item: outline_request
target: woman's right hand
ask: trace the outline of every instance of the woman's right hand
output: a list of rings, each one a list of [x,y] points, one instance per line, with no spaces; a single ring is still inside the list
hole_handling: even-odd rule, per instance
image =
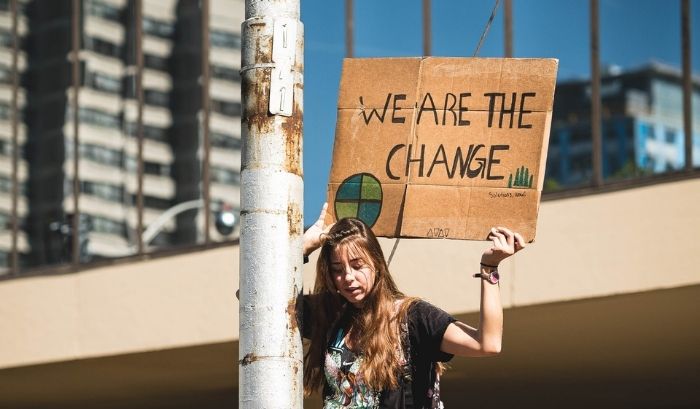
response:
[[[308,256],[322,245],[321,235],[328,232],[332,225],[325,226],[325,221],[328,204],[324,203],[321,211],[319,217],[313,225],[307,229],[303,236],[303,252],[304,256]]]

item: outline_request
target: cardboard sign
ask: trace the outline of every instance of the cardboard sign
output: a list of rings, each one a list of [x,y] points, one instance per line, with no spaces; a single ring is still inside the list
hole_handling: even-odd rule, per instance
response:
[[[545,167],[558,60],[551,59],[435,58],[348,59],[344,61],[340,87],[332,167],[328,185],[329,223],[344,217],[358,217],[371,226],[376,235],[387,237],[414,237],[485,240],[492,226],[504,226],[521,233],[528,242],[534,240]]]

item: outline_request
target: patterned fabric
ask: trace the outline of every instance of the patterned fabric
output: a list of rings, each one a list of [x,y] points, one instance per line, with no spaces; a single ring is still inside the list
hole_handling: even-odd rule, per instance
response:
[[[324,409],[403,409],[407,408],[426,409],[444,409],[440,394],[440,380],[436,370],[438,362],[448,362],[453,356],[440,351],[440,344],[445,330],[455,319],[440,309],[424,301],[418,301],[409,308],[407,319],[401,326],[401,353],[405,359],[401,366],[401,374],[398,388],[389,390],[373,391],[364,383],[360,370],[364,357],[349,350],[344,341],[348,317],[343,317],[331,333],[325,356],[324,365],[325,383],[323,392],[324,402]],[[304,324],[308,326],[307,313],[305,308]]]
[[[379,408],[379,402],[380,394],[372,390],[364,383],[359,369],[363,360],[362,355],[358,356],[348,349],[344,341],[344,330],[340,327],[335,338],[329,346],[325,361],[325,373],[327,389],[324,400],[324,409],[356,408]]]

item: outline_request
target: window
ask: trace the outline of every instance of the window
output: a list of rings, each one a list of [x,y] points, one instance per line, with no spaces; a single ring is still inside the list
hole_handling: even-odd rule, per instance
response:
[[[236,149],[241,149],[242,145],[241,139],[234,137],[234,136],[218,132],[211,132],[210,134],[212,147],[213,146],[221,148]]]
[[[12,182],[10,178],[2,175],[0,175],[0,191],[3,192],[11,192],[12,188]]]
[[[12,48],[13,46],[13,37],[11,33],[5,30],[0,30],[0,45],[4,46],[8,48]]]
[[[240,172],[233,170],[224,168],[211,166],[211,180],[218,183],[234,185],[240,183]]]
[[[169,107],[169,93],[156,90],[144,90],[144,98],[146,103],[151,105],[163,107]]]
[[[155,162],[144,161],[144,174],[163,176],[170,176],[170,166],[168,165]]]
[[[237,49],[241,48],[241,39],[240,34],[236,33],[219,30],[210,30],[210,42],[212,46],[217,47]]]
[[[10,119],[11,117],[11,110],[10,106],[4,103],[0,102],[0,119]]]
[[[148,195],[144,195],[144,205],[146,208],[162,210],[166,210],[172,206],[172,200],[168,199],[161,198]],[[137,195],[132,195],[132,203],[136,203]]]
[[[12,70],[8,67],[2,64],[0,64],[0,83],[5,84],[12,84],[14,75],[13,74]]]
[[[98,109],[92,108],[80,108],[79,113],[80,120],[83,122],[102,127],[113,128],[119,128],[120,123],[120,119],[116,116]]]
[[[102,146],[91,144],[80,144],[80,151],[81,157],[103,164],[112,166],[121,167],[123,163],[123,153],[119,151]]]
[[[144,124],[143,127],[143,137],[147,139],[163,142],[167,142],[167,130],[162,128]],[[137,136],[137,124],[134,122],[128,122],[125,126],[125,130],[128,135],[133,136]]]
[[[214,78],[236,82],[241,82],[240,74],[238,69],[217,65],[211,65],[211,74]]]
[[[666,143],[671,144],[675,144],[676,140],[676,133],[674,129],[670,128],[669,128],[665,130],[664,135],[664,139]]]
[[[91,0],[87,2],[85,11],[87,15],[96,16],[108,20],[116,22],[121,22],[121,11],[117,8],[105,3],[98,0]]]
[[[143,32],[147,34],[162,38],[169,39],[171,38],[174,30],[173,28],[173,24],[160,20],[150,17],[143,17]]]
[[[144,66],[147,68],[164,71],[168,70],[168,63],[167,59],[162,57],[150,54],[144,54]]]
[[[88,37],[85,44],[86,48],[99,54],[115,58],[122,58],[122,47],[105,40],[97,38]]]
[[[119,235],[125,237],[127,236],[127,227],[125,223],[117,221],[107,218],[100,216],[91,216],[91,231],[100,233],[113,234]]]
[[[122,82],[119,78],[107,75],[102,73],[96,72],[88,72],[86,76],[86,85],[87,85],[96,90],[116,94],[120,94],[122,87]]]
[[[104,183],[87,181],[83,181],[81,184],[81,192],[85,194],[92,195],[109,201],[118,202],[122,202],[124,195],[124,187]]]
[[[225,101],[212,99],[211,102],[212,110],[227,116],[241,116],[242,107],[240,102]]]

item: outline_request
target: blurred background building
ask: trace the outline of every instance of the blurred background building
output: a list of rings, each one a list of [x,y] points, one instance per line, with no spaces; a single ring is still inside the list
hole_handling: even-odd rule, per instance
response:
[[[659,63],[653,63],[640,68],[623,71],[619,66],[609,66],[601,78],[602,132],[602,176],[608,180],[622,180],[641,176],[681,170],[685,167],[683,118],[683,83],[680,69]],[[589,184],[592,176],[591,105],[591,80],[560,81],[557,86],[547,163],[546,190],[552,190]],[[700,165],[700,78],[694,77],[692,88],[692,122],[694,131],[692,139],[693,168]]]
[[[202,48],[203,20],[201,4],[189,1],[142,1],[142,30],[136,34],[137,13],[134,0],[88,0],[76,2],[60,0],[18,1],[17,73],[12,71],[13,40],[10,1],[1,2],[2,72],[0,162],[2,189],[0,204],[3,226],[9,227],[11,221],[13,140],[12,111],[13,78],[17,75],[17,183],[17,240],[18,270],[72,262],[73,228],[77,228],[80,263],[137,254],[138,217],[141,212],[142,229],[158,221],[161,214],[180,203],[192,203],[189,209],[172,216],[144,247],[149,249],[204,243],[203,173],[206,166],[210,183],[209,208],[218,211],[238,208],[240,159],[240,80],[238,75],[240,10],[225,6],[208,22],[209,50]],[[4,229],[0,241],[0,274],[9,274],[12,248],[11,229]],[[206,130],[204,124],[203,95],[209,94],[209,106]],[[227,240],[212,227],[210,241]],[[79,56],[74,68],[71,57],[74,44]],[[137,46],[143,50],[141,65],[137,64]],[[205,51],[208,62],[207,79],[203,77]],[[81,199],[76,210],[74,189]],[[139,134],[143,137],[139,158]],[[142,84],[137,90],[137,74]],[[209,145],[204,147],[205,132]]]
[[[0,0],[0,409],[238,408],[238,225],[241,135],[240,25],[244,18],[243,0]],[[691,236],[700,226],[700,82],[688,68],[652,63],[624,69],[593,64],[591,78],[559,81],[556,92],[545,187],[536,244],[503,265],[502,297],[505,308],[504,353],[490,359],[454,359],[442,382],[446,407],[521,408],[700,408],[700,328],[700,248]],[[485,243],[435,240],[404,240],[398,247],[391,268],[402,291],[432,301],[468,324],[478,323],[479,282],[470,277]],[[497,19],[504,18],[504,56],[513,56],[511,1],[505,0]],[[353,56],[353,1],[345,0],[346,55]],[[424,0],[423,55],[430,55],[430,1]],[[323,22],[307,23],[306,32],[330,30],[336,21],[323,5]],[[315,260],[304,267],[305,288],[312,288]],[[681,0],[679,22],[688,17],[687,0]],[[593,22],[579,43],[599,29]],[[318,396],[307,400],[306,407],[319,407]],[[381,239],[386,254],[395,242]],[[683,41],[668,47],[691,48]],[[307,64],[307,74],[319,67]],[[598,47],[590,47],[592,61]]]

